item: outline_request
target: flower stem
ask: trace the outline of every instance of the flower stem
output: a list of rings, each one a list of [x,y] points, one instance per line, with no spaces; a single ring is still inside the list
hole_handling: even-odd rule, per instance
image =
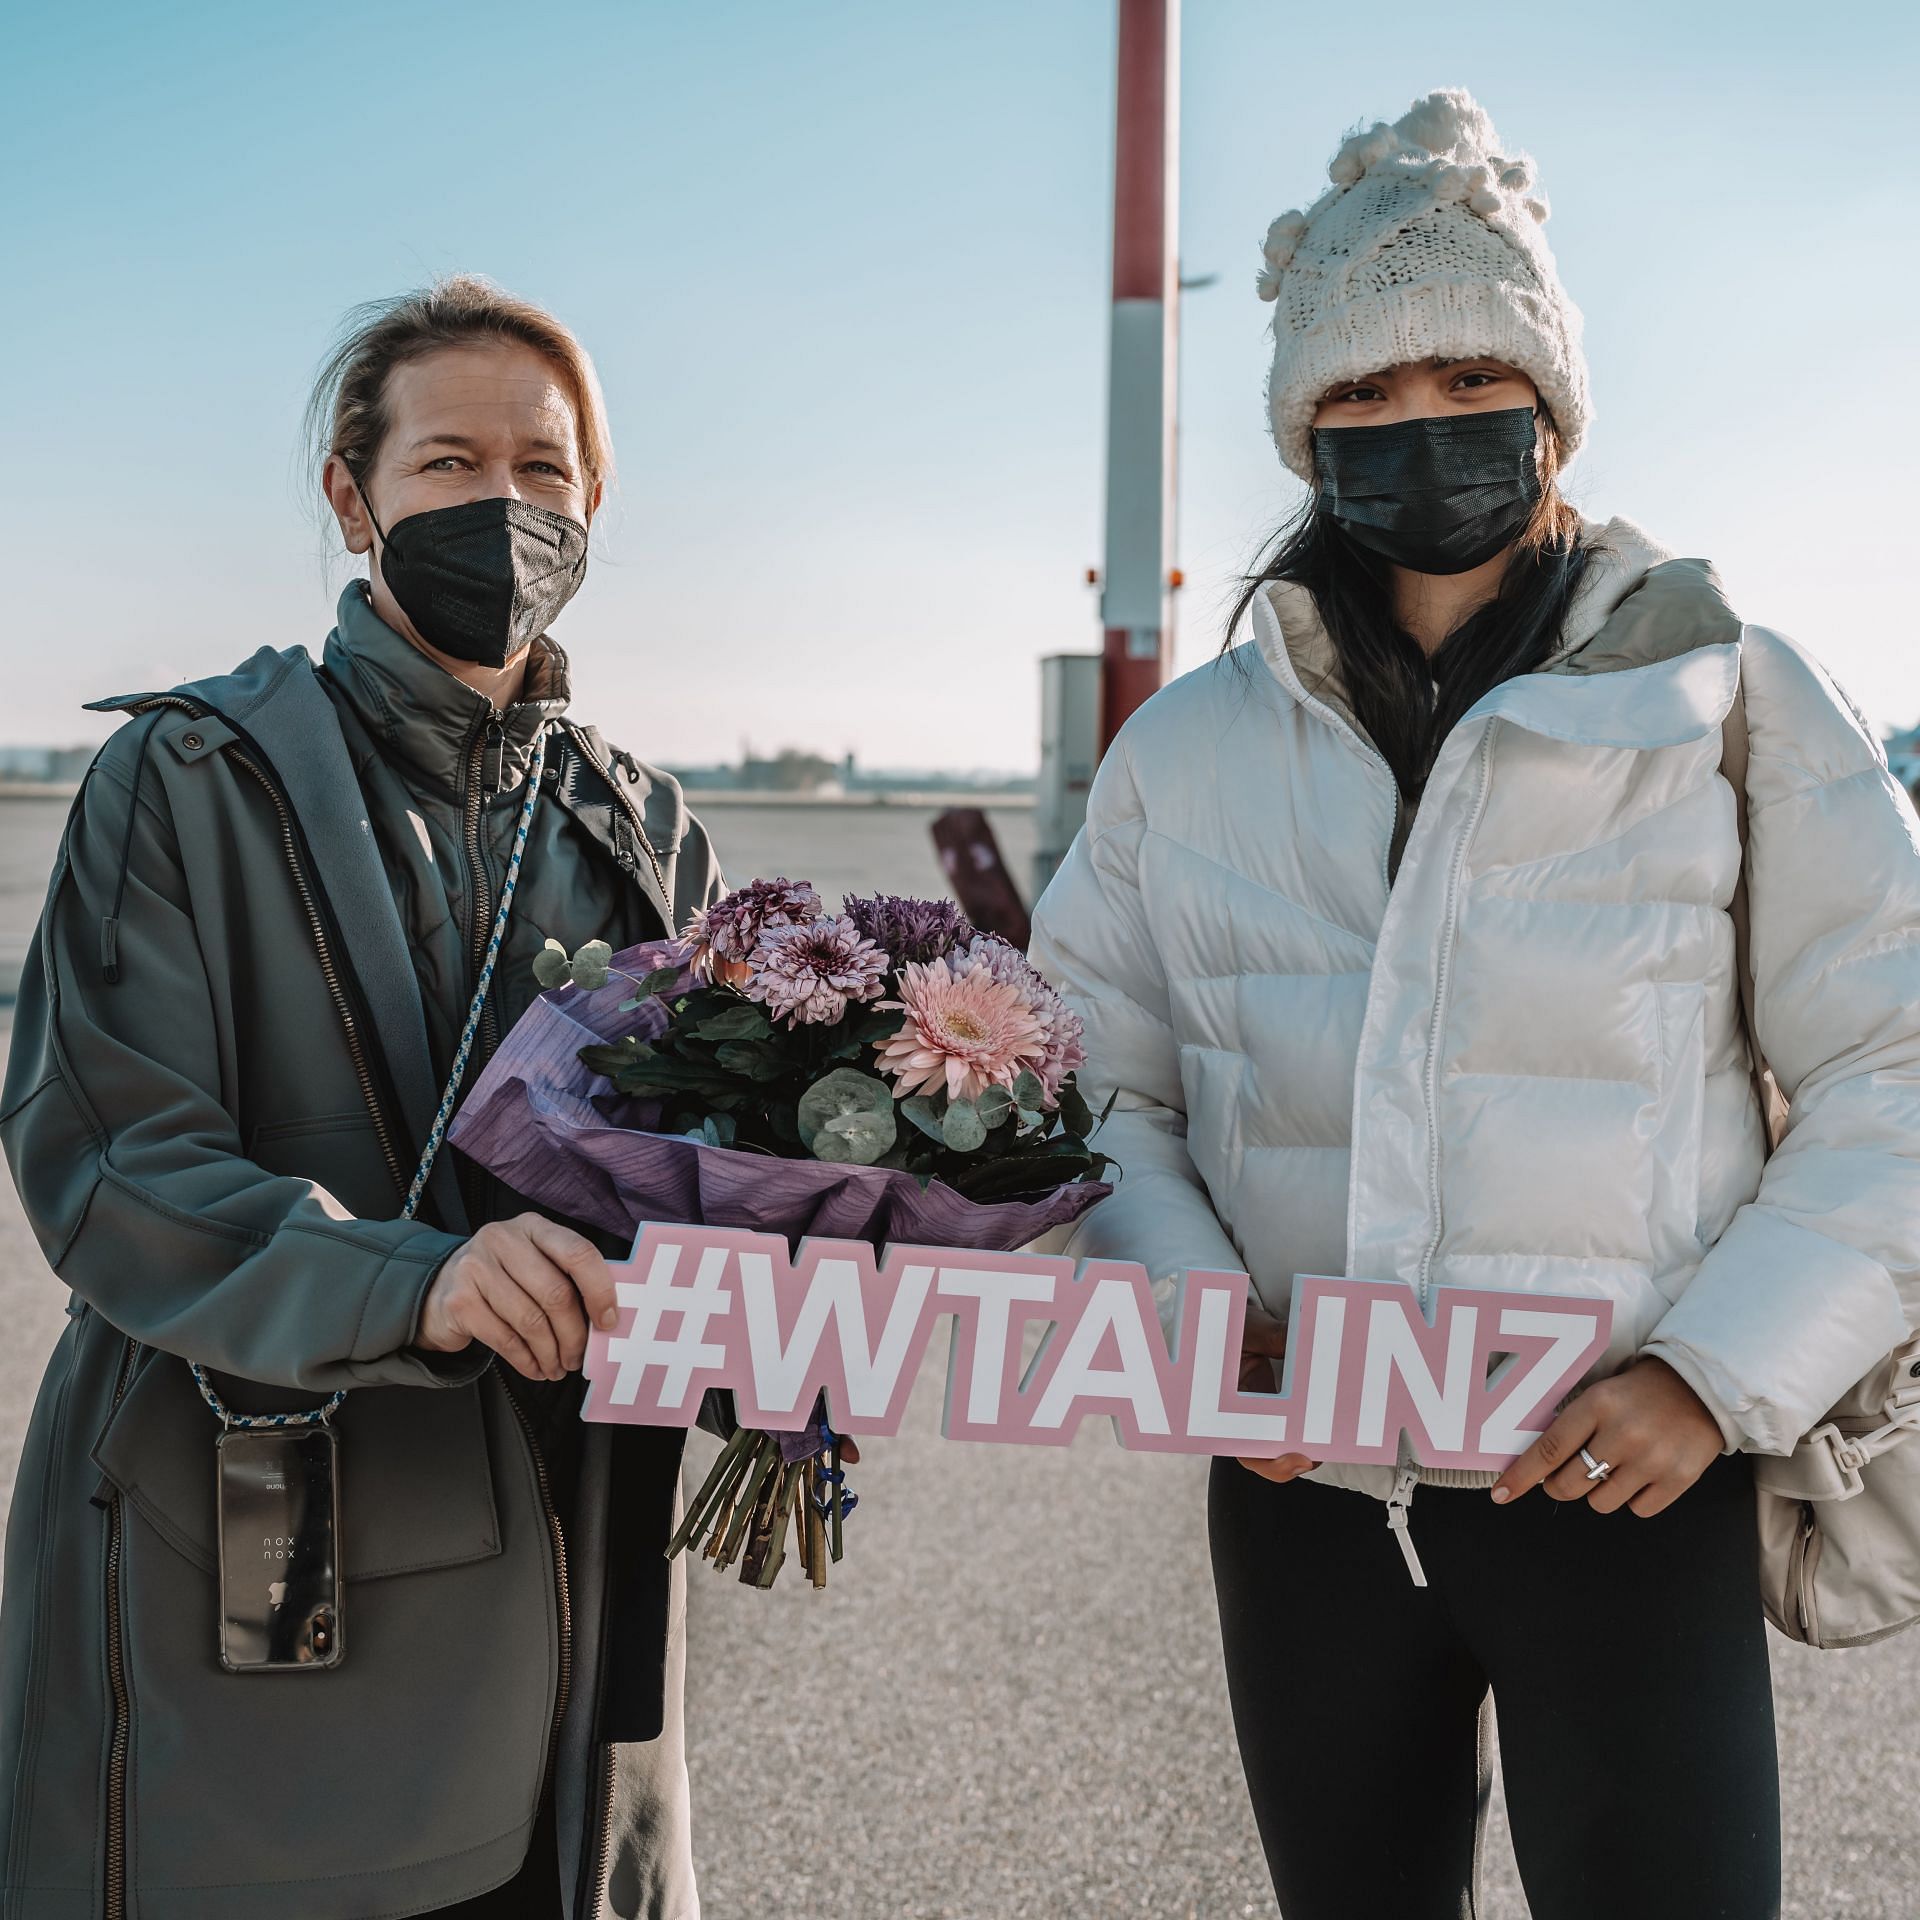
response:
[[[685,1513],[681,1525],[666,1547],[666,1557],[672,1558],[699,1540],[711,1511],[718,1503],[724,1484],[728,1481],[747,1446],[752,1444],[754,1437],[748,1429],[739,1428],[726,1444]]]
[[[719,1556],[719,1564],[730,1565],[748,1531],[763,1497],[770,1477],[779,1464],[778,1446],[766,1435],[756,1435],[759,1447],[746,1480]]]

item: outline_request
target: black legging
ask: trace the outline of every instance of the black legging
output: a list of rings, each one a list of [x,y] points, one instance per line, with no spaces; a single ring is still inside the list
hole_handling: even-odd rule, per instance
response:
[[[1538,1488],[1504,1509],[1481,1490],[1417,1488],[1409,1508],[1411,1532],[1430,1586],[1414,1587],[1378,1499],[1305,1481],[1275,1485],[1228,1459],[1214,1462],[1209,1501],[1211,1547],[1233,1716],[1253,1806],[1284,1920],[1472,1920],[1488,1781],[1483,1709],[1491,1686],[1514,1849],[1534,1920],[1770,1920],[1780,1912],[1779,1787],[1769,1670],[1757,1587],[1754,1497],[1748,1460],[1724,1455],[1675,1504],[1651,1519],[1555,1501]]]

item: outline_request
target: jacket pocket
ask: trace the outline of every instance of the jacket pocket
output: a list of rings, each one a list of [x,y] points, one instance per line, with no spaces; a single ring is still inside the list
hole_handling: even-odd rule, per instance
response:
[[[340,1437],[343,1578],[363,1581],[479,1560],[501,1552],[501,1534],[480,1399],[482,1381],[430,1391],[402,1386],[354,1388],[333,1418]],[[94,1462],[159,1536],[206,1574],[218,1567],[214,1448],[221,1424],[202,1399],[184,1358],[149,1349],[91,1451]],[[216,1388],[234,1411],[251,1414],[317,1402],[279,1388],[248,1390],[216,1376]]]
[[[379,1134],[364,1106],[350,1111],[314,1115],[254,1125],[245,1135],[246,1158],[269,1173],[309,1180],[344,1199],[358,1211],[375,1212],[384,1204],[390,1212],[394,1181],[381,1149]]]
[[[121,1626],[131,1707],[126,1809],[127,1878],[136,1910],[149,1920],[249,1920],[270,1911],[323,1920],[437,1909],[507,1878],[523,1855],[537,1802],[559,1681],[560,1633],[553,1553],[538,1489],[503,1388],[487,1375],[463,1389],[356,1389],[340,1409],[344,1658],[337,1668],[254,1674],[227,1673],[217,1663],[219,1586],[210,1555],[216,1422],[177,1356],[150,1356],[93,1451],[125,1497]]]

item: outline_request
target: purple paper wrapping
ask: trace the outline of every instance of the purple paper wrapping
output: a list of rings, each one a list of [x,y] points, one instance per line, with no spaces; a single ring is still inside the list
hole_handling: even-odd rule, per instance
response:
[[[1112,1190],[1106,1182],[1079,1182],[1032,1200],[977,1203],[937,1180],[926,1187],[901,1170],[772,1157],[618,1124],[643,1117],[648,1103],[625,1099],[577,1059],[581,1047],[661,1030],[666,1016],[657,1000],[623,1014],[619,1004],[633,995],[632,982],[615,975],[596,992],[568,986],[540,994],[500,1045],[451,1124],[447,1139],[521,1194],[572,1218],[627,1236],[646,1221],[734,1226],[789,1235],[1001,1251],[1022,1247],[1052,1227],[1074,1220]],[[640,977],[675,958],[667,943],[653,942],[614,955],[613,966]]]

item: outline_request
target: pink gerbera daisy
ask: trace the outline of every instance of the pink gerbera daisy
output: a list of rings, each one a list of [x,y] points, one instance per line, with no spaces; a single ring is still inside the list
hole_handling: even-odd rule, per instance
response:
[[[907,1017],[901,1029],[877,1054],[877,1066],[896,1080],[902,1093],[931,1092],[944,1086],[951,1100],[974,1100],[991,1085],[1011,1086],[1023,1070],[1035,1065],[1046,1052],[1046,1031],[1018,987],[1000,980],[982,962],[937,960],[907,964],[901,971],[900,1000],[880,1002],[880,1007],[903,1009]]]

